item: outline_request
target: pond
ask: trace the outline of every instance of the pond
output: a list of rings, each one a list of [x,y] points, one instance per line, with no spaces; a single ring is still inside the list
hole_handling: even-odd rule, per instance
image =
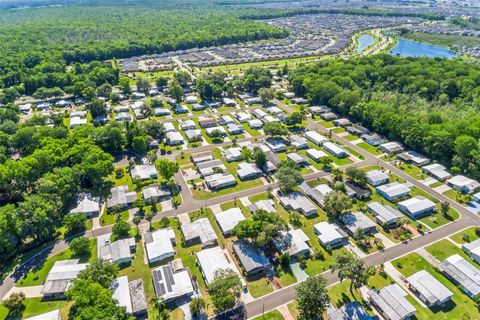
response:
[[[376,39],[372,36],[368,34],[363,34],[359,36],[357,40],[358,44],[357,49],[356,47],[356,52],[361,52],[363,51],[372,45],[376,42]]]
[[[402,39],[397,39],[397,44],[390,52],[391,55],[406,57],[429,57],[434,58],[438,57],[445,58],[453,58],[457,56],[455,52],[448,49],[444,47],[418,42]]]

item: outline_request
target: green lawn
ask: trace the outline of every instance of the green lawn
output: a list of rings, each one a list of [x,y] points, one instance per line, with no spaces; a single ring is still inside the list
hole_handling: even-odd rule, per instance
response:
[[[465,259],[470,260],[470,259],[467,254],[466,254],[458,247],[447,239],[444,239],[426,247],[425,249],[440,261],[444,261],[447,258],[455,254],[458,254],[464,257]]]
[[[333,123],[334,122],[321,120],[317,122],[317,123],[325,128],[330,128],[334,127]]]
[[[43,284],[49,272],[53,266],[56,261],[66,260],[69,259],[76,258],[70,250],[71,249],[67,249],[47,259],[40,265],[36,268],[32,270],[21,280],[16,284],[17,287],[21,287],[36,286]],[[87,262],[93,260],[96,256],[97,249],[96,248],[96,239],[90,239],[90,254],[86,256],[78,257],[82,262]]]
[[[12,317],[7,318],[8,314],[8,310],[0,304],[0,320],[8,319],[11,320],[23,319],[28,317],[32,317],[38,315],[58,309],[62,309],[61,311],[62,315],[67,312],[63,310],[67,308],[67,301],[55,301],[45,302],[40,299],[42,298],[27,298],[25,301],[25,309],[20,316]]]
[[[245,207],[239,199],[229,202],[225,203],[222,203],[220,206],[223,211],[236,207],[240,208],[244,216],[248,219],[252,216],[249,210]]]
[[[255,137],[261,135],[259,131],[257,130],[251,129],[247,123],[242,123],[243,129],[244,127],[245,132],[249,133],[252,137]]]
[[[276,310],[274,310],[252,319],[255,320],[283,320],[284,318],[280,312]]]
[[[101,217],[100,218],[100,225],[102,226],[111,225],[116,223],[116,220],[117,214],[108,212],[108,210],[105,210],[105,211]],[[121,218],[121,220],[127,221],[129,217],[129,213],[128,210],[124,210],[119,213],[118,214]]]
[[[422,172],[422,170],[418,167],[412,164],[401,163],[398,167],[400,169],[415,179],[420,180],[426,179],[428,176],[426,173]]]
[[[349,141],[351,141],[358,140],[359,138],[359,137],[354,135],[348,134],[350,135],[343,136],[343,138]]]
[[[393,261],[393,264],[406,278],[421,270],[426,270],[450,290],[453,294],[452,303],[441,309],[438,308],[432,309],[422,307],[413,297],[408,296],[407,298],[417,310],[415,315],[417,319],[478,319],[478,310],[476,307],[474,302],[458,288],[448,280],[421,256],[415,253],[413,253]]]
[[[443,183],[439,181],[438,181],[436,182],[435,182],[429,185],[430,189],[431,187],[432,189],[443,185]]]
[[[460,217],[459,213],[455,210],[451,208],[450,207],[448,216],[444,216],[441,212],[440,208],[441,204],[437,203],[437,210],[435,213],[428,216],[420,219],[420,221],[424,223],[433,229],[443,225],[452,221],[456,220]]]
[[[298,305],[296,301],[290,302],[287,306],[290,312],[290,313],[293,317],[296,320],[299,318],[298,309]]]
[[[363,141],[359,143],[356,145],[368,152],[374,155],[379,155],[383,153],[376,147],[372,146],[367,143]]]
[[[480,236],[480,228],[476,227],[472,227],[467,229],[453,235],[450,238],[456,242],[460,244],[462,244],[466,242],[464,238],[464,236],[468,237],[469,242],[471,242],[477,240]]]
[[[352,161],[349,157],[341,158],[337,158],[333,156],[331,157],[333,161],[336,165],[341,166],[347,165],[353,163],[353,159]]]
[[[282,286],[283,287],[284,287],[288,286],[297,282],[297,280],[295,276],[291,270],[284,270],[283,268],[279,267],[277,267],[276,270],[277,276],[279,281]]]
[[[256,298],[267,294],[274,291],[271,283],[265,278],[260,278],[260,279],[252,281],[247,281],[248,290],[253,297]]]
[[[333,129],[332,128],[332,132],[338,134],[338,133],[342,133],[345,132],[345,129],[341,127],[337,127]]]
[[[342,145],[342,147],[346,149],[350,154],[360,159],[361,160],[365,160],[365,157],[356,151],[349,147],[345,146]]]

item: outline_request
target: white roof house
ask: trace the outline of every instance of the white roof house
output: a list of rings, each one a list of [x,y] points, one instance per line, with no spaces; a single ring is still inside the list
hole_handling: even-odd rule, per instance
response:
[[[377,309],[384,318],[390,320],[401,320],[408,319],[416,313],[416,309],[406,298],[408,295],[399,285],[395,283],[380,290],[372,289],[367,292],[367,295],[370,301]]]
[[[259,210],[263,210],[270,213],[274,213],[277,212],[277,211],[274,206],[274,201],[272,200],[261,200],[247,206],[249,207],[247,208],[253,213],[257,212]]]
[[[286,145],[285,141],[281,138],[270,138],[265,141],[265,145],[273,152],[276,153],[285,151],[287,146]]]
[[[307,139],[298,135],[293,135],[289,137],[291,144],[292,145],[297,149],[301,149],[308,148],[308,144]]]
[[[42,293],[45,299],[59,299],[63,298],[65,293],[69,288],[71,284],[77,277],[78,273],[86,268],[89,264],[80,264],[78,259],[72,259],[68,260],[56,261],[51,269],[48,274],[42,289]]]
[[[333,155],[338,158],[344,158],[348,156],[348,152],[344,149],[336,144],[329,141],[327,141],[323,143],[323,147],[325,150]]]
[[[140,180],[155,179],[158,177],[158,173],[155,166],[153,165],[136,165],[131,171],[130,173],[132,177],[133,180],[138,179]]]
[[[194,121],[190,119],[187,119],[179,122],[180,128],[184,131],[190,130],[194,130],[198,128],[197,127]]]
[[[458,175],[451,178],[446,181],[447,185],[448,185],[454,189],[465,193],[471,194],[477,191],[480,187],[480,183],[474,180],[467,177],[460,175]]]
[[[129,282],[127,276],[123,276],[115,279],[112,284],[110,289],[114,292],[112,296],[117,301],[119,306],[125,307],[127,313],[135,315],[145,314],[148,308],[146,300],[144,288],[142,279],[137,279]]]
[[[219,123],[224,125],[231,124],[235,123],[235,121],[231,116],[227,115],[224,115],[219,118]]]
[[[217,174],[210,175],[206,177],[205,176],[205,181],[209,188],[212,189],[218,189],[236,185],[237,183],[234,176],[230,174],[224,173],[219,173]]]
[[[112,298],[117,300],[119,306],[124,307],[128,314],[132,314],[132,305],[130,297],[130,292],[128,280],[128,276],[123,276],[115,279],[111,285],[111,289],[113,292]]]
[[[237,207],[234,207],[219,213],[214,214],[216,220],[222,232],[226,236],[228,236],[238,223],[245,220],[244,216],[241,209]]]
[[[154,108],[154,112],[155,116],[166,116],[171,114],[171,111],[169,109],[163,108]]]
[[[176,131],[170,131],[166,133],[166,138],[167,144],[171,146],[176,145],[180,145],[185,143],[185,141],[183,137],[180,132]]]
[[[391,183],[379,186],[376,189],[377,193],[384,197],[386,199],[390,201],[398,199],[408,195],[410,193],[410,189],[407,185],[396,182]]]
[[[397,155],[397,157],[404,161],[408,163],[411,163],[417,166],[422,166],[428,164],[430,161],[430,159],[414,151],[407,151]]]
[[[78,197],[77,206],[70,211],[70,213],[82,213],[86,215],[84,216],[90,217],[94,215],[99,213],[99,198],[96,198],[89,194],[83,194]]]
[[[211,248],[202,250],[196,253],[197,259],[198,264],[204,277],[205,281],[207,285],[213,281],[215,277],[216,271],[230,269],[236,273],[237,273],[240,278],[240,274],[234,262],[229,259],[223,249],[217,246]]]
[[[201,130],[197,129],[192,129],[194,130],[187,130],[184,132],[186,137],[189,142],[193,142],[202,141],[202,135]]]
[[[265,124],[270,123],[277,122],[281,122],[279,121],[281,120],[276,117],[270,115],[266,115],[268,116],[263,117],[262,120]]]
[[[212,160],[201,162],[197,164],[197,169],[201,176],[204,177],[215,174],[216,173],[222,172],[226,172],[226,168],[222,161],[219,159],[216,159]]]
[[[70,120],[70,128],[74,128],[82,125],[87,124],[88,120],[85,118],[75,117],[71,117]]]
[[[314,161],[319,162],[321,158],[329,156],[326,153],[320,150],[314,149],[315,148],[311,148],[306,151],[306,153],[307,155],[314,160]]]
[[[176,129],[174,125],[172,124],[174,123],[168,122],[164,122],[163,125],[165,132],[177,131],[176,130]]]
[[[377,170],[373,170],[366,173],[367,178],[367,182],[371,185],[376,187],[385,183],[388,182],[389,176],[385,173],[383,171]]]
[[[331,188],[326,184],[321,184],[317,186],[313,187],[311,187],[305,182],[304,182],[299,186],[302,191],[307,195],[316,203],[322,207],[323,207],[325,197],[334,190]]]
[[[151,232],[147,232],[144,237],[145,247],[148,261],[150,264],[170,258],[175,255],[175,250],[173,246],[176,240],[175,238],[175,234],[172,228],[164,228]]]
[[[245,112],[237,112],[235,116],[240,123],[244,123],[252,119],[252,116],[249,114]]]
[[[185,241],[187,245],[197,244],[198,243],[205,247],[213,245],[217,242],[217,236],[212,226],[207,218],[202,218],[195,221],[191,222],[187,224],[182,224],[181,229],[184,235]]]
[[[97,257],[104,260],[119,264],[127,263],[132,260],[132,254],[136,248],[136,241],[132,238],[122,239],[112,242],[110,241],[111,233],[97,236]]]
[[[403,152],[404,148],[403,147],[400,143],[396,142],[386,142],[388,143],[384,143],[379,146],[380,150],[388,154],[396,154],[402,152]]]
[[[299,165],[308,165],[308,162],[304,157],[297,153],[293,152],[286,154],[288,160],[289,159]]]
[[[242,125],[234,123],[230,123],[228,124],[227,125],[227,129],[228,133],[232,135],[236,135],[240,134],[244,132],[244,129]]]
[[[257,178],[260,173],[261,175],[261,172],[255,164],[246,162],[242,162],[238,164],[238,166],[237,173],[238,177],[242,180],[252,179]]]
[[[23,320],[61,320],[61,316],[60,311],[61,310],[57,309],[55,310],[38,315],[33,317],[26,318]]]
[[[478,239],[472,242],[463,244],[462,246],[462,250],[470,256],[470,258],[480,264],[480,239]]]
[[[398,208],[403,212],[408,215],[413,219],[416,219],[432,213],[436,211],[436,206],[434,202],[422,196],[417,196],[398,203]]]
[[[152,271],[152,275],[155,292],[157,296],[167,302],[186,297],[190,297],[195,294],[195,291],[189,270],[185,268],[175,269],[172,263],[160,267]]]
[[[361,212],[348,212],[340,214],[339,220],[343,223],[347,230],[352,236],[356,235],[357,230],[360,230],[366,235],[377,232],[376,225],[373,221],[369,219],[366,215]]]
[[[309,216],[317,214],[317,207],[306,198],[302,193],[296,191],[287,194],[279,196],[279,200],[282,205],[288,210],[299,211],[305,216]]]
[[[137,193],[135,192],[129,192],[129,188],[128,185],[122,185],[113,188],[110,190],[111,196],[112,197],[107,198],[107,207],[110,208],[117,206],[119,206],[123,208],[133,203],[137,198]]]
[[[317,132],[315,131],[306,131],[304,135],[306,138],[318,146],[321,146],[323,143],[328,141],[328,139]]]
[[[259,119],[261,119],[269,115],[264,111],[260,109],[256,109],[251,112]]]
[[[207,135],[210,137],[214,135],[214,132],[219,132],[219,134],[223,136],[227,134],[227,132],[223,126],[213,126],[215,127],[210,127],[205,129]]]
[[[171,197],[171,191],[167,189],[162,189],[158,186],[151,186],[142,190],[142,196],[146,202],[152,202],[153,199],[160,201],[163,199],[167,198],[167,199]]]
[[[397,221],[404,216],[396,209],[388,205],[384,205],[378,202],[372,202],[367,205],[368,211],[375,217],[378,223],[384,227],[391,227],[396,225]]]
[[[246,274],[247,278],[250,277],[265,273],[266,270],[270,268],[271,264],[263,252],[255,245],[244,239],[240,239],[233,242],[233,251],[238,259],[242,267]]]
[[[437,306],[441,306],[452,299],[453,293],[438,280],[433,276],[425,270],[422,270],[405,279],[407,282],[411,290],[416,293],[421,300],[429,307]]]
[[[422,167],[422,171],[423,171],[435,178],[441,181],[444,181],[452,176],[446,169],[444,166],[437,163],[433,164],[432,164]]]
[[[232,147],[230,148],[221,150],[222,154],[227,162],[231,162],[238,161],[242,160],[243,156],[242,155],[242,148],[238,147]]]
[[[257,119],[251,119],[253,120],[248,120],[248,126],[252,129],[261,129],[263,126],[263,122],[261,120]]]
[[[310,253],[310,248],[308,244],[309,239],[307,235],[300,229],[291,229],[283,233],[277,237],[273,239],[273,243],[278,252],[284,253],[288,253],[291,257],[308,256]]]
[[[473,299],[480,294],[480,270],[473,265],[458,254],[454,254],[446,259],[440,266],[440,268],[445,275],[454,283],[460,287],[463,292]]]
[[[347,236],[336,224],[331,224],[327,222],[323,221],[314,225],[314,231],[317,235],[320,242],[324,247],[336,248],[342,246],[343,243]]]

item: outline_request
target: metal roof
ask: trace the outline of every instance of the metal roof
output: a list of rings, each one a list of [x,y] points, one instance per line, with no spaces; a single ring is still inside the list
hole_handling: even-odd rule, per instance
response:
[[[416,311],[415,307],[411,305],[405,297],[408,295],[399,285],[395,283],[384,288],[378,291],[374,289],[368,291],[368,295],[374,304],[375,304],[387,315],[390,320],[399,320],[404,319]]]
[[[449,290],[439,281],[429,273],[425,270],[421,270],[406,279],[412,287],[422,295],[427,300],[430,305],[435,304],[441,303],[449,299],[453,296],[453,293]]]

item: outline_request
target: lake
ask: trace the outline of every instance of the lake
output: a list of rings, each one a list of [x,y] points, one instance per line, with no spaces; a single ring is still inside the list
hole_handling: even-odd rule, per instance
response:
[[[356,47],[356,52],[361,52],[363,51],[372,45],[376,42],[376,39],[370,35],[368,34],[363,34],[359,36],[357,40],[358,44],[357,49]]]
[[[402,39],[397,39],[397,44],[390,52],[391,55],[406,57],[429,57],[434,58],[438,57],[445,58],[453,58],[457,56],[455,52],[450,50],[447,48],[439,46],[418,42]]]

